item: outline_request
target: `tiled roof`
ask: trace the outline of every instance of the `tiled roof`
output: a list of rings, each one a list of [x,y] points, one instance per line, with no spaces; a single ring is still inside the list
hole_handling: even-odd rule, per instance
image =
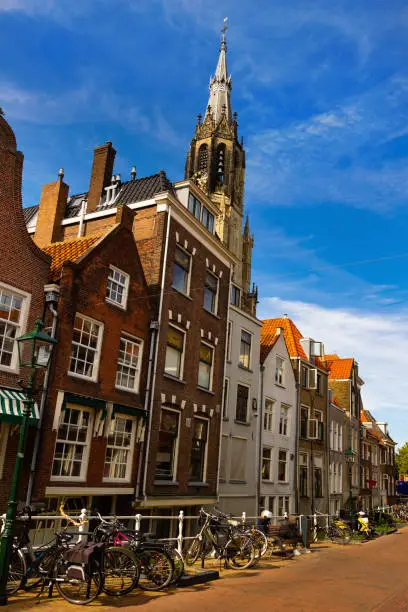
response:
[[[263,320],[263,326],[261,330],[261,353],[264,346],[270,346],[276,334],[276,329],[279,327],[283,328],[284,336],[286,344],[290,357],[299,357],[307,360],[306,355],[300,343],[300,340],[303,336],[291,319],[287,317],[279,318]]]
[[[162,170],[156,174],[131,181],[123,182],[120,186],[118,194],[114,201],[108,204],[100,203],[97,207],[97,211],[107,210],[115,207],[119,204],[130,204],[147,200],[153,198],[155,194],[165,191],[169,191],[173,189],[171,181],[167,177],[165,172]],[[88,192],[84,192],[79,194],[68,197],[64,218],[72,218],[78,216],[81,208],[82,201],[88,197]],[[31,220],[38,210],[38,205],[23,209],[26,224]]]
[[[326,361],[333,361],[341,358],[336,354],[325,354],[324,358],[325,358]]]
[[[62,267],[67,260],[74,262],[78,260],[83,255],[105,234],[102,232],[83,237],[68,239],[62,242],[53,243],[41,249],[52,257],[52,261],[50,271],[51,280],[58,280]]]
[[[279,335],[274,335],[276,336],[271,337],[267,344],[265,344],[261,343],[260,354],[260,362],[263,364],[279,337]]]
[[[329,360],[327,354],[325,357],[326,367],[329,371],[329,379],[349,379],[352,374],[352,370],[354,362],[354,358],[350,358],[342,359],[338,358],[333,361]]]
[[[33,205],[35,206],[30,206],[23,209],[24,219],[27,226],[36,214],[38,210],[38,205]]]

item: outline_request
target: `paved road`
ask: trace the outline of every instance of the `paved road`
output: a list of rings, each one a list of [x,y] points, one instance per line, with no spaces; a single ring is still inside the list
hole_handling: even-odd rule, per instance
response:
[[[408,527],[394,534],[367,543],[335,548],[323,545],[310,554],[290,561],[268,563],[267,567],[239,573],[226,572],[221,580],[188,589],[180,589],[161,594],[152,595],[139,592],[119,600],[100,598],[90,607],[98,607],[105,612],[112,612],[116,609],[145,612],[256,612],[271,611],[321,612],[356,611],[395,612],[408,611]],[[51,610],[74,610],[78,608],[56,599],[52,601],[43,600],[43,605],[35,606],[35,612]],[[20,610],[34,609],[27,600],[18,602],[14,599],[11,609]]]

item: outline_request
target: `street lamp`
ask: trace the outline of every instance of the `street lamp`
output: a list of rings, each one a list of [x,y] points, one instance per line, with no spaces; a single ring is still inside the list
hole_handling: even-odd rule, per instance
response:
[[[344,453],[345,457],[345,460],[348,465],[349,469],[349,514],[350,524],[351,524],[353,513],[352,489],[352,467],[355,462],[356,457],[353,450],[350,446]]]
[[[20,383],[26,395],[22,416],[19,440],[8,504],[4,529],[1,536],[0,561],[0,606],[7,605],[7,583],[9,567],[11,558],[14,526],[16,514],[17,499],[22,463],[24,456],[27,428],[34,404],[33,391],[35,374],[39,368],[47,368],[49,363],[53,347],[56,340],[43,331],[43,323],[39,318],[35,324],[34,330],[16,339],[18,348],[19,366],[29,368],[30,372],[27,384],[24,386]]]

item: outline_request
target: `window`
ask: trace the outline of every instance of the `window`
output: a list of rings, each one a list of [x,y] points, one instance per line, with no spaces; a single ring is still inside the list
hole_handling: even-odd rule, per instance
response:
[[[174,481],[176,474],[177,454],[177,445],[179,430],[179,414],[174,411],[162,408],[161,413],[158,450],[156,461],[156,470],[155,475],[158,480],[163,480]]]
[[[285,450],[279,450],[278,471],[278,481],[283,482],[287,482],[287,451]]]
[[[265,505],[265,496],[260,496],[259,499],[259,512],[260,514],[263,510],[267,509]]]
[[[78,479],[84,479],[87,467],[87,448],[89,447],[91,431],[91,415],[89,410],[78,407],[67,407],[61,414],[54,455],[52,470],[52,477],[68,477]]]
[[[317,373],[316,391],[320,396],[323,392],[322,381],[322,375],[319,373]]]
[[[114,267],[110,266],[107,284],[106,297],[107,300],[120,306],[125,309],[127,304],[128,291],[129,285],[129,275]]]
[[[277,356],[276,359],[275,380],[276,384],[283,385],[284,375],[284,361],[281,357]]]
[[[212,233],[214,233],[214,215],[204,206],[202,206],[202,214],[201,221],[202,225]]]
[[[222,405],[222,415],[224,419],[228,419],[228,409],[229,389],[229,379],[225,377],[224,382],[223,390]]]
[[[221,443],[221,451],[219,471],[219,477],[220,481],[226,481],[228,477],[227,470],[228,453],[229,437],[223,433]]]
[[[271,496],[269,496],[268,501],[268,510],[273,514],[274,514],[275,502],[275,497]]]
[[[205,478],[205,471],[208,429],[208,420],[199,418],[193,418],[193,434],[192,447],[190,461],[190,467],[189,480],[195,482],[204,482]]]
[[[266,480],[271,481],[273,480],[273,476],[272,453],[272,448],[263,447],[262,456],[262,480]]]
[[[179,291],[185,294],[189,294],[189,285],[190,267],[191,259],[189,255],[179,247],[176,247],[175,254],[174,266],[173,271],[173,281],[172,286]]]
[[[228,320],[227,327],[226,348],[226,357],[227,361],[231,361],[231,353],[232,333],[232,322]]]
[[[71,355],[69,373],[89,378],[96,380],[98,371],[103,325],[81,315],[76,314],[73,332],[73,336],[71,350]]]
[[[236,415],[236,420],[243,423],[247,422],[248,405],[249,395],[249,388],[246,386],[238,384],[237,387],[237,392]]]
[[[300,422],[300,437],[307,440],[308,434],[307,430],[309,414],[309,409],[304,407],[301,407]]]
[[[118,387],[137,392],[139,389],[140,368],[142,352],[142,341],[134,341],[123,335],[120,339],[120,347],[117,366],[116,385]]]
[[[232,437],[231,442],[231,467],[230,478],[232,481],[236,481],[244,483],[246,480],[246,469],[247,447],[247,439],[244,438]]]
[[[14,342],[15,338],[21,335],[21,328],[23,316],[23,312],[24,298],[16,293],[0,287],[0,366],[9,367],[16,367],[17,353],[16,347]]]
[[[201,218],[201,202],[190,193],[189,196],[188,205],[188,209],[199,221]]]
[[[283,404],[281,406],[280,418],[279,427],[279,434],[285,436],[289,435],[288,432],[289,407]]]
[[[165,373],[180,379],[182,377],[183,365],[184,343],[185,336],[183,332],[174,327],[169,326],[165,362]]]
[[[245,331],[246,330],[241,330],[240,356],[239,363],[240,366],[249,369],[250,365],[251,349],[251,334]]]
[[[234,285],[231,285],[231,304],[237,307],[240,307],[241,293],[240,289]]]
[[[188,206],[188,210],[193,214],[195,218],[199,220],[201,224],[205,227],[212,233],[214,233],[214,215],[196,198],[190,193],[189,196]]]
[[[104,469],[104,479],[125,480],[129,481],[131,477],[133,448],[134,446],[134,434],[136,421],[130,417],[122,416],[116,414],[114,419],[112,419],[108,436],[107,441]]]
[[[206,172],[208,167],[208,148],[207,144],[202,144],[199,149],[198,162],[198,170]]]
[[[271,432],[273,427],[273,411],[274,401],[270,399],[266,398],[265,400],[264,413],[264,431],[267,431]]]
[[[332,450],[336,450],[334,447],[335,434],[335,430],[336,424],[332,421],[330,421],[329,437],[329,441],[330,449]]]
[[[210,390],[212,385],[212,377],[213,355],[213,349],[209,346],[205,344],[201,343],[200,346],[199,361],[198,382],[198,386],[199,386],[205,389]]]
[[[204,309],[210,312],[216,314],[217,310],[218,286],[218,278],[214,275],[207,271],[205,278],[204,295]]]
[[[309,384],[309,372],[307,367],[303,366],[301,368],[301,386],[304,388],[308,388]]]
[[[308,497],[308,455],[301,453],[299,456],[299,488],[300,496],[304,497]]]
[[[322,468],[318,467],[314,467],[314,477],[315,493],[315,497],[318,498],[323,497],[322,486]]]
[[[324,441],[324,430],[323,415],[322,411],[318,410],[314,410],[314,417],[318,422],[318,438],[320,441]]]
[[[278,499],[278,515],[280,516],[284,516],[285,514],[289,514],[289,496],[279,496]]]

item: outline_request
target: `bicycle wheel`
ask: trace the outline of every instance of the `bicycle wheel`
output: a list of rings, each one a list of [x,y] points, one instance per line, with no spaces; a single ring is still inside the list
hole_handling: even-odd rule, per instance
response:
[[[227,564],[232,569],[246,569],[254,565],[256,561],[256,554],[254,545],[250,538],[246,536],[242,536],[234,535],[227,543],[225,550]]]
[[[173,576],[171,582],[176,584],[184,574],[184,562],[182,556],[176,548],[171,549],[171,556],[173,564]]]
[[[244,535],[250,537],[253,542],[256,552],[256,557],[262,557],[266,554],[268,547],[268,541],[266,536],[261,530],[254,529]]]
[[[53,570],[53,579],[60,595],[67,601],[74,604],[83,605],[90,603],[100,594],[103,584],[103,578],[101,570],[100,563],[94,560],[85,565],[69,563],[65,560],[63,554],[56,559]]]
[[[185,556],[184,560],[186,564],[190,566],[194,564],[200,556],[202,551],[203,544],[203,540],[197,537],[192,541],[189,547]]]
[[[173,577],[173,563],[171,557],[164,549],[140,549],[135,551],[140,563],[140,570],[139,585],[143,590],[152,591],[161,590],[169,585]]]
[[[112,547],[107,548],[104,552],[103,569],[104,579],[104,583],[102,587],[103,592],[112,596],[119,596],[124,595],[130,592],[137,586],[139,578],[139,566],[138,561],[132,552],[121,547]]]
[[[351,538],[351,534],[347,528],[341,528],[333,526],[329,527],[328,536],[329,540],[335,543],[342,544],[348,544]]]
[[[16,548],[13,548],[9,566],[6,589],[7,595],[11,595],[15,594],[22,585],[23,580],[26,574],[27,570],[26,562],[23,554],[21,550]]]

